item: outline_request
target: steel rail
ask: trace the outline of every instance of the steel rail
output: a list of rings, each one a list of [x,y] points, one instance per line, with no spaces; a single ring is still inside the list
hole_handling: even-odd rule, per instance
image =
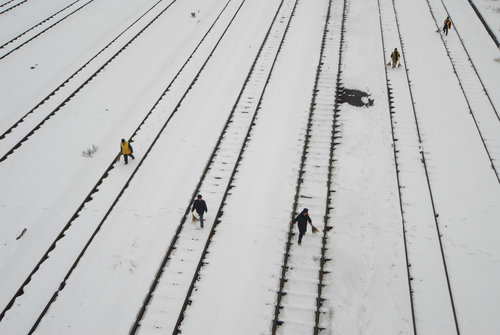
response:
[[[220,223],[224,208],[226,199],[233,187],[234,178],[237,172],[245,150],[249,141],[250,141],[252,131],[266,90],[285,39],[293,17],[299,0],[296,0],[290,16],[279,46],[275,56],[270,70],[258,101],[256,109],[249,127],[247,131],[236,162],[230,177],[215,219],[209,234],[195,272],[191,282],[182,307],[179,313],[175,327],[172,335],[177,335],[181,333],[180,327],[184,318],[184,314],[188,305],[192,303],[191,297],[192,293],[196,286],[196,283],[200,275],[201,268],[206,264],[205,259],[208,253],[208,249],[210,246],[217,227]],[[273,20],[273,24],[275,22],[280,9],[284,1],[282,0],[280,5]],[[261,49],[264,45],[263,42]]]
[[[34,107],[2,134],[0,136],[0,140],[4,139],[7,135],[21,123],[25,121],[26,118],[42,105],[45,103],[79,73],[84,69],[95,59],[107,49],[140,20],[152,10],[160,3],[166,0],[159,0],[149,9],[125,29],[110,42],[105,46],[96,54],[93,56],[75,72],[62,83],[57,87],[43,99]],[[45,121],[59,109],[63,105],[60,105],[40,123],[28,134],[28,136],[34,132],[33,130],[38,129]],[[64,104],[69,101],[92,77],[91,78],[70,95],[70,97],[62,103]],[[25,138],[17,143],[11,151],[19,147],[22,142]],[[93,76],[94,76],[104,68],[109,62],[108,62],[96,72]],[[6,159],[6,154],[0,160],[0,162]],[[173,4],[173,3],[178,0],[174,0],[169,6]],[[132,40],[136,38],[138,36],[134,36]],[[117,53],[113,56],[116,57]],[[122,52],[120,50],[118,53]]]
[[[47,312],[54,301],[56,301],[58,294],[64,289],[66,282],[78,264],[95,237],[98,233],[112,211],[144,162],[160,137],[163,133],[170,121],[179,109],[184,100],[195,84],[217,48],[220,42],[229,28],[239,10],[239,8],[213,48],[195,77],[192,81],[175,107],[173,111],[151,143],[149,147],[141,158],[134,170],[109,208],[101,221],[75,261],[61,283],[58,290],[53,295],[31,329],[29,334],[33,334],[39,324]],[[198,48],[214,26],[231,1],[234,0],[228,0],[228,1],[215,20],[205,35],[184,65],[178,73],[176,77],[178,76],[184,67],[192,57]],[[169,90],[175,78],[174,79],[169,86],[164,92],[150,112],[151,113]],[[140,129],[141,125],[137,128],[136,132]]]
[[[406,267],[406,273],[412,318],[413,334],[417,335],[414,301],[413,297],[412,278],[410,270],[409,252],[407,234],[406,235],[407,230],[404,209],[403,210],[402,188],[400,177],[400,165],[398,159],[397,140],[395,134],[395,123],[393,115],[395,112],[393,103],[392,90],[390,86],[388,75],[387,67],[385,63],[385,59],[386,51],[381,11],[380,0],[377,0],[379,16],[379,20],[381,40],[384,65],[383,63],[384,70],[387,94],[388,109],[390,121],[393,153],[393,157],[395,165],[395,171],[398,190],[399,205],[401,217],[402,232]]]
[[[421,158],[421,162],[423,163],[428,189],[434,217],[435,226],[440,248],[441,257],[446,278],[447,286],[454,319],[455,327],[458,335],[460,335],[460,331],[457,314],[454,301],[450,277],[446,261],[445,253],[439,221],[430,180],[428,166],[423,148],[420,152]],[[413,94],[413,90],[411,85],[411,81],[409,77],[409,72],[407,67],[405,47],[402,38],[398,16],[395,4],[395,0],[392,0],[394,14],[396,21],[396,25],[401,47],[401,56],[403,60],[409,90],[415,123],[417,131],[419,143],[423,145],[420,128],[420,124],[415,106],[415,102]]]
[[[466,92],[462,82],[458,74],[457,69],[451,55],[450,51],[446,42],[445,42],[442,34],[439,34],[445,48],[447,55],[450,60],[452,66],[459,85],[461,89],[463,95],[465,99],[470,113],[473,119],[474,123],[484,147],[486,153],[490,161],[490,165],[494,172],[497,179],[498,183],[500,183],[500,176],[494,164],[493,159],[489,151],[488,147],[484,138],[478,122],[470,104],[469,99]],[[429,8],[430,13],[438,30],[439,30],[439,26],[433,10],[429,0],[425,0]]]
[[[105,180],[115,165],[118,154],[112,158],[112,159],[109,165],[96,183],[78,207],[74,213],[41,258],[37,264],[17,291],[7,305],[0,314],[0,321],[2,320],[6,313],[12,306],[17,298],[24,293],[24,289],[29,283],[33,275],[37,272],[39,268],[48,258],[49,253],[53,251],[56,247],[57,242],[63,238],[72,224],[79,216],[85,205],[92,201],[95,193],[99,191],[99,187]],[[228,2],[196,47],[164,91],[139,125],[129,139],[130,142],[153,113],[160,102],[170,89],[173,84],[179,76],[205,39],[210,32],[220,16],[226,8],[231,0],[228,1]],[[192,81],[191,86],[195,83]],[[176,106],[180,106],[180,103]],[[184,98],[186,94],[182,97]],[[170,117],[167,122],[170,120]]]
[[[11,43],[12,43],[32,30],[50,20],[60,13],[64,11],[75,4],[82,0],[77,0],[72,3],[66,6],[55,13],[44,19],[38,23],[17,36],[1,45],[0,44],[0,49],[4,48],[6,46]],[[86,4],[75,11],[66,16],[56,23],[56,24],[60,22],[74,13],[80,9],[86,6]],[[38,34],[34,37],[37,37],[47,30],[51,28],[53,26],[50,26],[45,30],[41,33]],[[1,57],[0,59],[1,59],[5,57],[6,55]],[[89,3],[93,1],[95,0],[90,0]]]
[[[29,0],[24,0],[0,12],[0,16],[1,15],[14,9],[23,4],[27,2]]]

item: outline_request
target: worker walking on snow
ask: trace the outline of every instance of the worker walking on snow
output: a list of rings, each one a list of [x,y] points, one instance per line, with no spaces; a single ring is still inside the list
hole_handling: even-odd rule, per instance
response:
[[[298,240],[298,244],[301,245],[302,238],[305,234],[307,230],[307,223],[309,223],[314,231],[314,228],[312,224],[312,221],[308,214],[308,209],[304,208],[300,214],[295,217],[291,222],[290,220],[290,224],[295,224],[293,223],[298,222],[299,236]]]
[[[133,154],[133,149],[130,143],[124,139],[121,139],[121,148],[120,146],[121,151],[121,155],[125,156],[124,157],[125,164],[128,164],[128,157],[129,155],[132,159],[136,159],[135,158]]]
[[[197,198],[193,203],[192,210],[191,210],[193,214],[196,209],[196,211],[199,216],[200,224],[201,228],[205,227],[204,226],[204,221],[203,216],[205,212],[207,212],[208,209],[207,208],[206,202],[202,199],[202,195],[198,193]]]
[[[396,68],[396,67],[399,62],[400,57],[400,53],[396,50],[398,49],[396,47],[392,53],[391,52],[392,68]],[[389,62],[388,64],[389,66],[391,62]]]
[[[448,31],[451,27],[451,21],[449,16],[445,19],[443,27],[443,32],[447,35],[448,35]]]

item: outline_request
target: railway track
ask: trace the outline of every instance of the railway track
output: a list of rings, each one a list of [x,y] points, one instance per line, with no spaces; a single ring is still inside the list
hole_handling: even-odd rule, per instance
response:
[[[28,1],[29,0],[23,0],[16,3],[12,5],[12,6],[0,11],[0,15],[2,15],[22,5]],[[2,5],[2,7],[12,2],[10,1]]]
[[[4,59],[15,51],[18,50],[31,41],[48,31],[52,28],[72,15],[76,13],[96,0],[91,0],[86,3],[68,14],[64,16],[50,26],[30,37],[16,46],[14,46],[9,50],[2,50],[7,51],[0,56],[0,60]],[[77,3],[82,0],[77,0],[72,3],[61,9],[38,23],[10,40],[1,45],[0,44],[0,49],[4,49],[10,44],[12,44],[16,41],[30,32],[41,26],[51,20],[55,18],[60,14],[65,12],[68,9]]]
[[[210,27],[186,61],[177,74],[168,85],[144,119],[137,128],[130,138],[131,140],[140,135],[143,129],[151,129],[150,123],[156,124],[157,134],[146,153],[143,157],[135,170],[120,183],[125,185],[112,202],[111,206],[107,212],[106,216],[110,213],[112,208],[116,203],[137,171],[158,138],[174,115],[189,91],[194,84],[213,53],[224,34],[215,38],[210,34],[231,1],[228,1]],[[83,209],[98,195],[97,193],[103,186],[107,179],[113,177],[112,171],[116,163],[116,156],[113,156],[111,161],[108,167],[68,221],[36,265],[0,315],[0,321],[14,304],[15,300],[23,295],[25,288],[30,282],[32,278],[39,270],[49,257],[56,258],[53,254],[56,249],[57,244],[68,234],[75,221],[81,219]],[[181,93],[180,97],[171,97],[175,105],[173,111],[160,124],[158,119],[154,117],[160,104],[164,108],[166,98],[171,96],[169,93],[175,85],[180,85]],[[85,247],[85,250],[90,244],[92,239],[97,233],[105,220],[104,218],[94,232]],[[196,74],[194,78],[190,78],[187,70],[188,67],[196,69]],[[215,46],[209,43],[208,48],[205,45],[210,38],[215,40]],[[204,54],[204,49],[209,49],[208,55]],[[71,272],[78,262],[77,260],[70,271]],[[78,259],[85,253],[83,249]],[[225,26],[225,32],[229,26]]]
[[[201,191],[209,203],[221,204],[213,221],[205,227],[211,231],[207,235],[193,236],[193,232],[184,228],[189,219],[192,200],[186,208],[186,212],[166,253],[130,333],[134,334],[143,330],[147,332],[155,328],[179,334],[186,309],[192,302],[191,296],[194,290],[202,268],[206,263],[205,259],[224,210],[225,201],[232,188],[237,171],[246,147],[251,138],[251,134],[268,82],[284,41],[298,1],[286,1],[282,0],[246,79],[243,87],[226,123],[193,196]]]
[[[434,220],[435,236],[439,248],[434,247],[429,243],[425,247],[429,249],[429,259],[441,259],[441,270],[444,274],[447,291],[446,295],[429,297],[434,303],[445,304],[442,308],[444,314],[447,308],[451,308],[451,316],[456,333],[460,335],[460,330],[455,305],[443,240],[442,225],[439,221],[439,216],[437,212],[432,185],[424,149],[424,143],[421,134],[419,117],[415,105],[413,90],[407,66],[405,46],[400,30],[400,25],[394,0],[377,0],[378,4],[382,42],[384,57],[389,54],[389,49],[386,44],[388,39],[400,51],[403,69],[405,73],[404,79],[395,70],[389,71],[385,66],[385,76],[387,88],[390,120],[394,154],[395,168],[399,194],[399,200],[402,222],[402,234],[404,241],[409,293],[411,303],[413,331],[414,334],[426,329],[419,324],[420,317],[426,313],[415,305],[415,299],[420,299],[421,305],[428,299],[422,294],[418,279],[423,273],[418,272],[421,260],[412,257],[412,251],[427,244],[418,240],[419,236],[423,241],[421,228],[417,227],[417,222],[412,222],[409,218],[415,217],[415,211],[426,214],[427,221]],[[422,200],[418,209],[413,209],[405,203],[405,197],[411,198],[411,194],[423,194],[424,192],[428,194],[428,201]],[[405,137],[399,138],[398,133],[403,134],[399,129],[410,129],[414,127],[417,138],[413,139]],[[427,279],[438,287],[441,280],[438,276]],[[410,180],[415,179],[415,170],[420,175],[418,185]],[[440,268],[437,264],[430,265],[432,261],[421,268]],[[419,160],[423,165],[419,168],[410,166]],[[438,317],[442,319],[442,315],[429,317]],[[412,262],[417,265],[411,268]],[[394,23],[397,29],[393,30]],[[436,258],[436,253],[440,254]]]
[[[456,26],[455,31],[457,35],[460,45],[458,45],[449,39],[445,39],[441,32],[440,36],[464,97],[476,128],[480,137],[494,173],[498,182],[500,183],[500,142],[498,134],[500,134],[500,117],[483,82],[470,57]],[[439,11],[434,0],[426,0],[431,15],[435,23],[437,29],[439,29],[436,12]],[[444,10],[443,14],[450,15],[444,3],[441,1]]]
[[[110,47],[136,25],[140,20],[144,18],[157,6],[165,0],[160,0],[144,13],[98,52],[69,77],[52,91],[41,101],[14,124],[5,131],[0,137],[0,141],[3,141],[20,126],[28,123],[28,118],[33,118],[33,115],[41,113],[42,115],[29,122],[29,128],[21,130],[22,134],[17,134],[21,139],[12,144],[1,153],[0,163],[5,160],[30,137],[47,122],[50,118],[54,116],[82,89],[98,76],[103,70],[127,48],[163,14],[178,0],[173,0],[147,23],[139,32],[134,34],[118,51],[110,55],[106,54]],[[63,93],[67,97],[58,99],[62,100],[54,109],[46,111],[40,111],[41,107],[56,99],[54,99]],[[72,80],[77,80],[82,83],[74,89],[69,87]],[[105,63],[96,69],[90,65],[99,60]],[[68,87],[71,91],[66,92]]]
[[[8,5],[9,4],[17,0],[10,0],[8,1],[7,1],[4,3],[0,5],[0,9],[1,8]]]
[[[324,268],[324,264],[330,260],[325,256],[328,245],[328,232],[332,227],[329,221],[329,212],[332,208],[331,191],[332,173],[335,147],[338,143],[338,128],[337,121],[339,113],[338,105],[342,99],[341,76],[342,51],[344,43],[344,26],[346,13],[346,1],[343,2],[343,8],[329,0],[326,14],[320,53],[310,107],[299,172],[297,179],[295,199],[291,216],[295,216],[304,208],[308,208],[311,213],[324,213],[320,226],[321,238],[305,238],[300,247],[293,240],[296,228],[290,225],[281,272],[272,325],[272,334],[290,334],[319,333],[325,327],[320,324],[323,299],[322,295]],[[341,22],[340,26],[334,26],[335,22]]]
[[[473,1],[474,0],[468,0],[468,1],[470,5],[473,9],[476,14],[482,23],[484,27],[498,48],[500,48],[500,43],[491,29],[484,18],[483,17],[480,12],[475,5]]]

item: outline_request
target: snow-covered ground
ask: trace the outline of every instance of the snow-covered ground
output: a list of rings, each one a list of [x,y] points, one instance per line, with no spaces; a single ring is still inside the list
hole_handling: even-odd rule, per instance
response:
[[[313,334],[317,324],[320,334],[500,334],[500,275],[500,52],[467,0],[369,0],[365,1],[301,0],[46,0],[0,1],[0,269],[0,334],[121,334],[131,332],[201,334],[269,334],[279,319],[276,334]],[[298,228],[287,223],[306,206],[319,233],[307,233],[301,246],[296,243]],[[204,229],[191,222],[190,205],[199,192],[209,205]],[[498,36],[500,13],[495,1],[473,0]],[[135,158],[126,165],[116,161],[120,138],[132,139]],[[341,91],[366,93],[359,107],[349,98],[334,100]],[[401,66],[393,69],[386,65],[394,47],[401,51]],[[448,14],[454,24],[447,36],[438,30]],[[283,298],[276,309],[280,280],[285,283]],[[81,153],[94,145],[98,150],[88,158]],[[321,306],[317,306],[318,284],[322,285]],[[326,241],[326,263],[321,254],[322,241]],[[289,227],[294,234],[287,250]]]

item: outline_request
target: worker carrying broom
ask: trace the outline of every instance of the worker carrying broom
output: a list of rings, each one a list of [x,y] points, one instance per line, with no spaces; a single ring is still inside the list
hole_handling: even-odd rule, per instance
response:
[[[125,156],[124,157],[125,164],[128,164],[128,157],[129,155],[132,159],[136,159],[135,158],[133,154],[133,149],[130,143],[124,139],[121,139],[120,148],[121,149],[120,154],[118,157],[117,161],[119,161],[121,155]]]
[[[443,26],[443,32],[447,35],[448,35],[448,31],[451,27],[451,20],[449,16],[445,19]]]
[[[401,65],[399,62],[400,57],[400,53],[398,51],[396,47],[393,52],[391,54],[392,68],[396,68],[396,66],[400,67]],[[386,65],[391,65],[391,62],[390,62]]]

